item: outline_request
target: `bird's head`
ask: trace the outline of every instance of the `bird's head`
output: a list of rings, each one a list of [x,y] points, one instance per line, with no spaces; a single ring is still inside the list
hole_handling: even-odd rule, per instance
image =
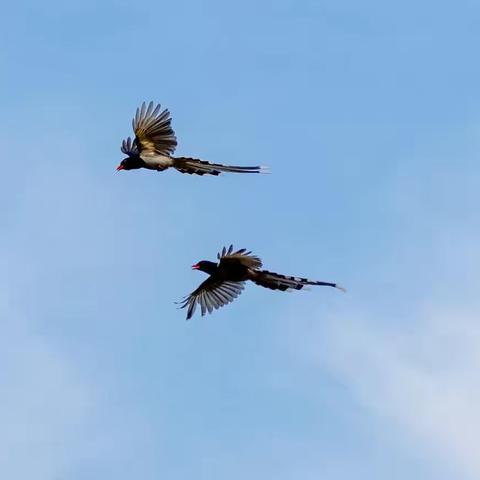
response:
[[[122,160],[120,164],[118,165],[116,169],[117,171],[126,170],[138,169],[142,167],[144,162],[142,161],[140,157],[136,157],[130,156]]]
[[[217,269],[217,264],[214,262],[203,260],[199,262],[193,265],[192,264],[192,269],[197,270],[199,270],[209,274],[213,274]]]

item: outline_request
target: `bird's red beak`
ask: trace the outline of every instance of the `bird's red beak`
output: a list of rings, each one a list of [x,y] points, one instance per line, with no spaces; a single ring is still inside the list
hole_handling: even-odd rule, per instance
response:
[[[124,169],[124,167],[120,164],[116,169],[116,171],[119,171]]]
[[[199,265],[200,264],[195,264],[190,267],[194,270],[201,268],[199,266]]]

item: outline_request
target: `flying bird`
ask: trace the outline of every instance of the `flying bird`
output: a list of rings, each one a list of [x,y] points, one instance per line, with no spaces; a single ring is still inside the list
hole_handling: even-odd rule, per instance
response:
[[[231,244],[228,250],[224,247],[221,252],[217,254],[218,262],[203,260],[193,265],[191,269],[201,270],[210,276],[195,290],[180,302],[180,308],[187,308],[187,321],[192,317],[198,304],[200,305],[202,316],[231,302],[242,293],[246,281],[250,280],[260,286],[274,290],[300,290],[307,285],[326,286],[333,287],[345,292],[345,289],[334,283],[319,281],[314,281],[299,277],[287,276],[261,269],[262,263],[261,259],[245,249],[241,249],[234,252]]]
[[[171,126],[171,118],[168,109],[161,110],[161,104],[155,105],[152,101],[147,105],[143,101],[141,107],[137,108],[135,116],[132,121],[132,125],[135,135],[134,141],[129,137],[122,141],[121,151],[128,156],[117,166],[117,171],[144,168],[152,170],[162,171],[172,167],[182,173],[202,175],[218,175],[223,172],[242,173],[260,173],[265,171],[265,167],[257,166],[232,166],[212,163],[198,159],[186,157],[176,157],[172,156],[177,145],[175,133]]]

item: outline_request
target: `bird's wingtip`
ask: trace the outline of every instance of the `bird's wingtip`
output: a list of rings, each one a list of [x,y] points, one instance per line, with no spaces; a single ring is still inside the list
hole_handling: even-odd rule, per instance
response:
[[[343,293],[347,293],[347,291],[344,287],[337,285],[335,285],[335,289],[336,288],[343,292]]]

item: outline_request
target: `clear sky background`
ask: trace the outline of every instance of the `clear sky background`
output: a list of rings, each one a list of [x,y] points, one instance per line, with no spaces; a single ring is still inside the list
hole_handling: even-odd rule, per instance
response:
[[[480,478],[480,363],[479,238],[480,64],[478,60],[480,5],[474,1],[283,0],[230,2],[87,1],[3,2],[0,41],[1,154],[0,279],[0,477],[11,480],[198,479],[461,480]],[[173,302],[194,289],[205,277],[189,267],[200,259],[214,259],[217,251],[230,243],[253,250],[271,270],[339,283],[349,289],[346,295],[328,288],[284,294],[250,285],[237,301],[212,315],[187,322]],[[144,171],[115,173],[121,140],[131,134],[131,117],[142,100],[159,102],[170,109],[179,142],[177,154],[232,164],[267,164],[273,175],[196,178],[170,171],[162,173]]]

